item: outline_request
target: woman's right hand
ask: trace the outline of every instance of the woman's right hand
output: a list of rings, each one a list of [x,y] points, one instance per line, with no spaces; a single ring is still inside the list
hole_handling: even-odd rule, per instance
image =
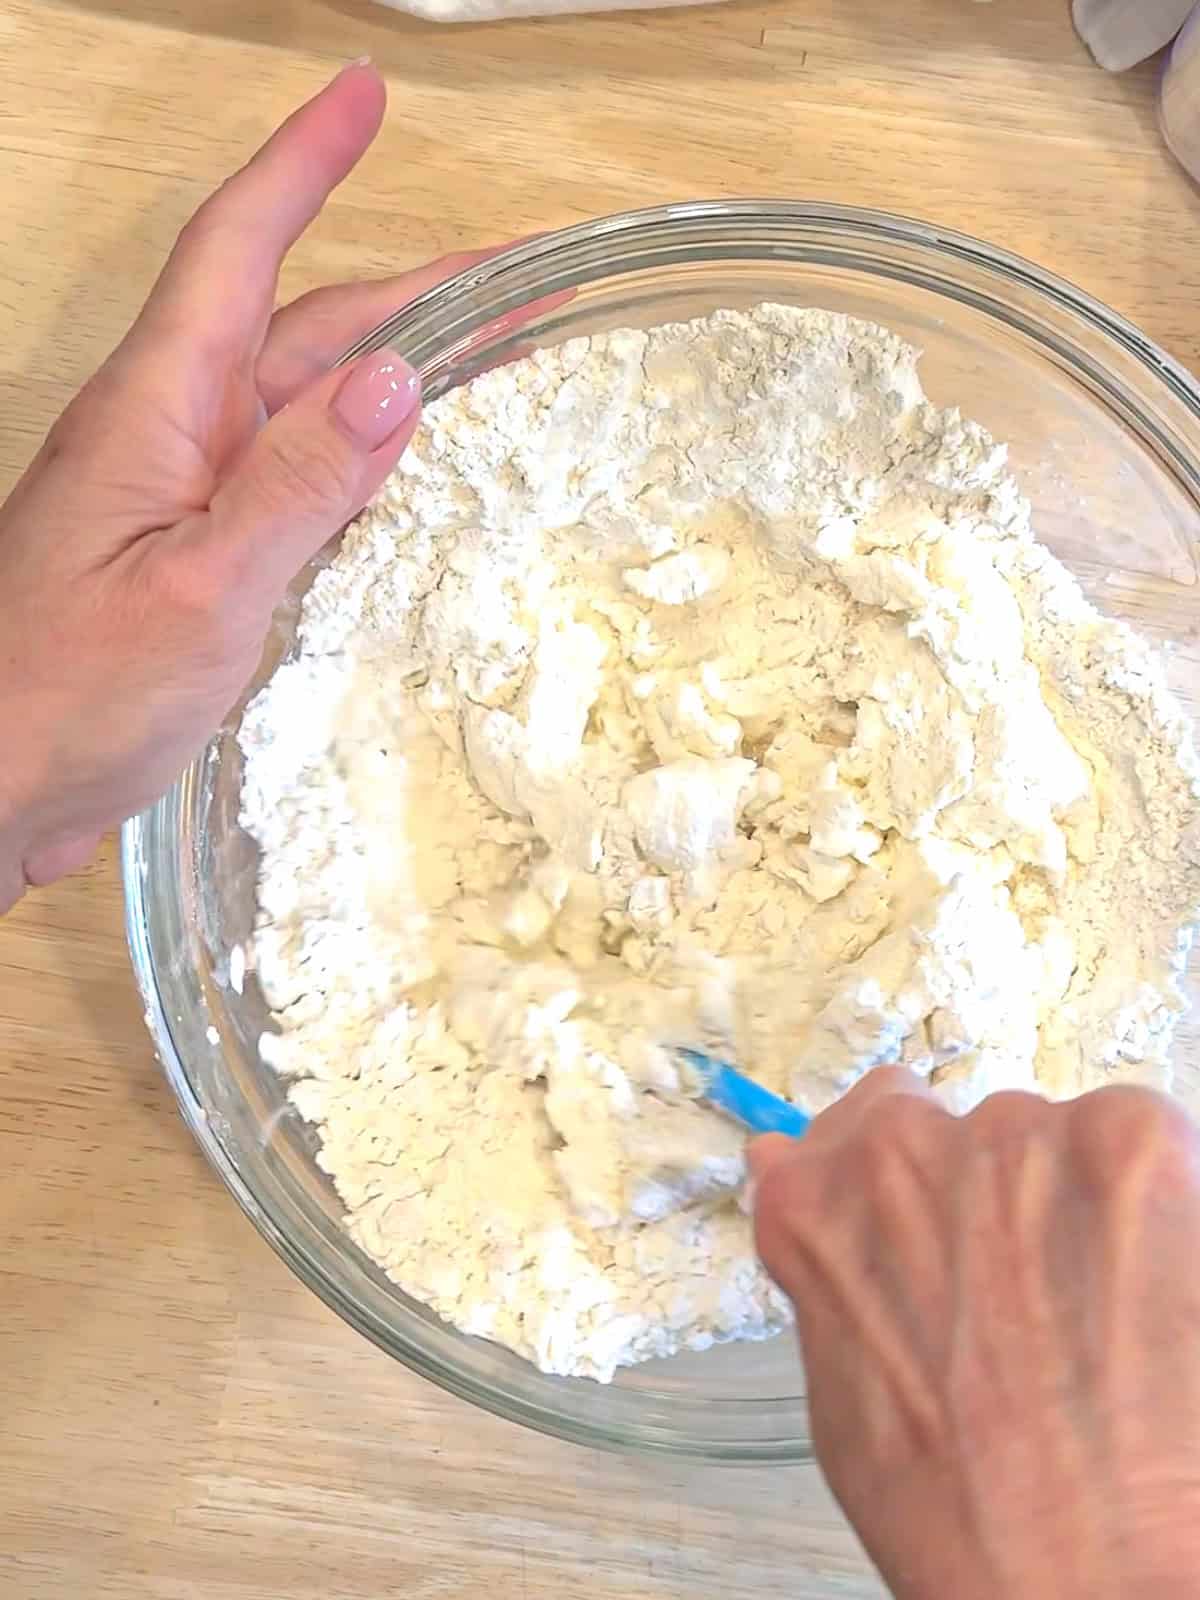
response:
[[[752,1145],[758,1246],[768,1268],[795,1303],[818,1456],[843,1507],[899,1600],[1142,1600],[1167,1600],[1200,1594],[1200,1134],[1177,1105],[1146,1090],[1113,1087],[1061,1105],[1018,1094],[995,1095],[964,1119],[947,1114],[920,1081],[900,1069],[881,1069],[817,1120],[801,1142],[772,1136]]]

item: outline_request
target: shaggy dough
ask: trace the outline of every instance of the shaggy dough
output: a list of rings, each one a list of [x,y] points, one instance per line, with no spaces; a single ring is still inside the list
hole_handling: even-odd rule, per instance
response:
[[[691,1045],[730,1057],[815,1112],[878,1062],[906,1061],[959,1110],[999,1087],[1072,1095],[1118,1075],[1162,1080],[1198,891],[1197,770],[1189,731],[1154,656],[1125,626],[1100,617],[1062,566],[1036,543],[1002,449],[975,424],[924,400],[913,350],[883,329],[827,313],[767,305],[684,324],[577,339],[482,376],[429,406],[414,446],[306,596],[296,651],[245,714],[243,822],[262,848],[256,969],[279,1026],[261,1045],[319,1135],[354,1237],[401,1286],[465,1330],[500,1340],[552,1372],[610,1377],[617,1365],[778,1330],[788,1309],[757,1263],[739,1198],[745,1175],[739,1130],[685,1094],[671,1046]]]

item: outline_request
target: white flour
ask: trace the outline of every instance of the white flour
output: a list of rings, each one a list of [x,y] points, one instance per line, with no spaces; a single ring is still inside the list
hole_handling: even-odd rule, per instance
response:
[[[1200,894],[1197,763],[1155,656],[1124,626],[1101,618],[1029,530],[1029,514],[997,446],[975,425],[924,401],[912,350],[882,329],[820,312],[765,306],[683,325],[576,340],[481,377],[430,406],[412,450],[306,598],[296,659],[281,667],[244,717],[244,823],[263,849],[256,968],[281,1029],[261,1044],[320,1137],[355,1238],[401,1285],[462,1328],[498,1339],[550,1371],[610,1377],[616,1365],[779,1329],[788,1311],[757,1263],[739,1197],[745,1174],[738,1130],[682,1093],[671,1044],[720,1052],[815,1111],[878,1062],[906,1060],[959,1109],[1004,1086],[1071,1095],[1118,1075],[1162,1080],[1179,999],[1176,980]]]

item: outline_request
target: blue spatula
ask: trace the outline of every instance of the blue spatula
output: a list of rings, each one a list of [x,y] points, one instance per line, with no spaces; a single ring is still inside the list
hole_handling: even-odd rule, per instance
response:
[[[756,1133],[778,1132],[797,1138],[807,1130],[811,1118],[794,1105],[764,1088],[739,1072],[729,1064],[709,1057],[700,1052],[684,1048],[677,1051],[697,1076],[701,1096]]]

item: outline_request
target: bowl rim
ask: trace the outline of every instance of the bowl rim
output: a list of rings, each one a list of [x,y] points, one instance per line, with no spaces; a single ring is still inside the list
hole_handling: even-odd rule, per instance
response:
[[[335,365],[393,343],[424,373],[456,358],[507,313],[562,288],[690,259],[762,259],[773,252],[796,265],[833,260],[929,289],[1013,324],[1013,307],[975,284],[942,280],[933,271],[939,262],[999,288],[1030,295],[1039,309],[1056,310],[1102,336],[1182,405],[1198,436],[1190,450],[1166,420],[1137,409],[1139,421],[1200,506],[1200,386],[1183,367],[1120,314],[1059,276],[1014,253],[953,229],[889,212],[824,202],[744,199],[693,201],[615,213],[523,240],[419,294],[349,347]],[[209,756],[203,751],[157,803],[123,825],[120,852],[127,943],[152,1042],[185,1121],[208,1160],[255,1228],[300,1280],[341,1318],[391,1356],[460,1398],[551,1436],[612,1450],[731,1463],[801,1462],[813,1459],[810,1439],[763,1435],[749,1440],[681,1438],[668,1427],[570,1417],[454,1369],[360,1305],[273,1217],[226,1148],[177,1047],[155,957],[149,907],[155,885],[146,836],[157,828],[178,830],[186,795]],[[1126,411],[1130,396],[1103,363],[1042,323],[1028,323],[1027,332],[1088,377],[1109,403]],[[879,259],[854,255],[854,247],[915,251],[928,269],[880,270]],[[710,1406],[766,1415],[781,1402],[748,1397],[706,1402]],[[772,236],[788,230],[805,231],[812,242],[807,254],[779,248]],[[615,265],[611,253],[615,245],[624,252]]]
[[[762,247],[750,238],[739,252],[708,230],[724,230],[736,224],[758,235],[789,227],[807,228],[817,240],[852,232],[860,243],[916,247],[962,267],[994,276],[1091,325],[1167,387],[1177,399],[1200,418],[1200,383],[1189,370],[1122,314],[1062,276],[1024,256],[954,228],[883,209],[830,202],[751,197],[732,200],[697,199],[617,212],[521,239],[421,292],[349,346],[333,365],[341,366],[402,336],[418,370],[423,370],[423,342],[442,327],[447,309],[477,293],[509,286],[515,304],[527,304],[526,279],[554,269],[576,271],[589,248],[620,240],[627,251],[643,247],[650,265],[657,235],[670,234],[670,242],[656,247],[663,254],[679,248],[682,228],[694,233],[694,249],[722,242],[725,258],[762,256]],[[939,280],[931,285],[924,275],[895,272],[891,276],[928,287],[981,311],[997,314],[999,304],[981,291]],[[1189,484],[1200,494],[1200,468],[1151,424],[1151,430]],[[1083,360],[1089,376],[1110,399],[1121,398],[1120,388],[1099,365]],[[611,276],[611,264],[591,250],[598,270],[588,276]],[[1081,352],[1070,350],[1071,361],[1078,363]]]

